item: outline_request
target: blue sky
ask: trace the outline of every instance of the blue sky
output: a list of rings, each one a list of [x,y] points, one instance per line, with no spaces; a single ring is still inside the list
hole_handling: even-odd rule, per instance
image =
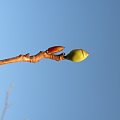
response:
[[[120,80],[120,60],[119,53],[120,49],[119,45],[120,35],[120,1],[118,0],[46,0],[0,0],[0,59],[2,59],[26,53],[35,54],[41,50],[45,50],[49,47],[56,45],[66,46],[64,51],[66,54],[73,49],[78,48],[84,49],[90,53],[90,56],[85,61],[78,63],[74,63],[70,61],[62,61],[58,62],[51,60],[45,59],[36,64],[30,63],[18,63],[0,66],[0,113],[2,112],[6,91],[11,81],[13,81],[14,85],[9,99],[10,107],[5,116],[5,120],[23,120],[27,119],[32,120],[120,120]]]

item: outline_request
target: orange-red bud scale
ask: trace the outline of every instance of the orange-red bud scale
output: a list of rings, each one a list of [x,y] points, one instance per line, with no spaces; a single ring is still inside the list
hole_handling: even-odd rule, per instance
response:
[[[56,46],[48,48],[47,52],[50,53],[54,53],[62,51],[64,48],[64,46]]]

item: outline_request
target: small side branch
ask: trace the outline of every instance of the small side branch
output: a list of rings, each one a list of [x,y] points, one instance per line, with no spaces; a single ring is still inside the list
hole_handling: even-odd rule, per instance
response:
[[[35,55],[30,56],[29,53],[24,55],[21,54],[15,57],[10,58],[2,60],[0,60],[0,65],[8,64],[18,62],[25,62],[36,63],[40,61],[41,59],[46,58],[58,61],[63,60],[64,60],[64,56],[65,54],[64,53],[57,55],[56,55],[53,53],[54,54],[48,53],[45,51],[41,51]]]

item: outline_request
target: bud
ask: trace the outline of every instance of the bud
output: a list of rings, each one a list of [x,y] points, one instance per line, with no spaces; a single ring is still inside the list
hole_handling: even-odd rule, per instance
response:
[[[48,48],[49,49],[45,51],[49,54],[51,54],[56,53],[61,51],[65,48],[62,46],[56,46]]]
[[[65,56],[65,59],[72,60],[70,61],[76,62],[80,62],[87,58],[89,55],[89,53],[84,50],[80,49],[77,49],[73,50],[68,54]]]

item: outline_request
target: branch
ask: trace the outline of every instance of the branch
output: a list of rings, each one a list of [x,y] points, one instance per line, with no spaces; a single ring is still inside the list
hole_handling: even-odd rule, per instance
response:
[[[1,60],[0,61],[0,65],[8,64],[18,62],[25,62],[36,63],[40,61],[41,59],[46,58],[58,61],[63,60],[70,60],[74,62],[80,62],[87,58],[89,55],[89,53],[82,49],[75,49],[70,52],[70,53],[65,56],[65,53],[63,53],[56,55],[56,53],[62,51],[64,48],[64,46],[54,46],[49,48],[45,51],[41,51],[35,55],[30,56],[29,53],[28,53],[24,55],[21,54],[15,57],[5,59]]]
[[[63,60],[64,60],[64,57],[65,53],[62,53],[58,55],[53,54],[55,53],[50,53],[46,50],[47,51],[41,51],[35,55],[30,56],[29,53],[24,55],[21,54],[15,57],[9,58],[2,60],[0,60],[0,65],[8,64],[18,62],[25,62],[36,63],[40,61],[41,59],[46,58],[58,61]]]

